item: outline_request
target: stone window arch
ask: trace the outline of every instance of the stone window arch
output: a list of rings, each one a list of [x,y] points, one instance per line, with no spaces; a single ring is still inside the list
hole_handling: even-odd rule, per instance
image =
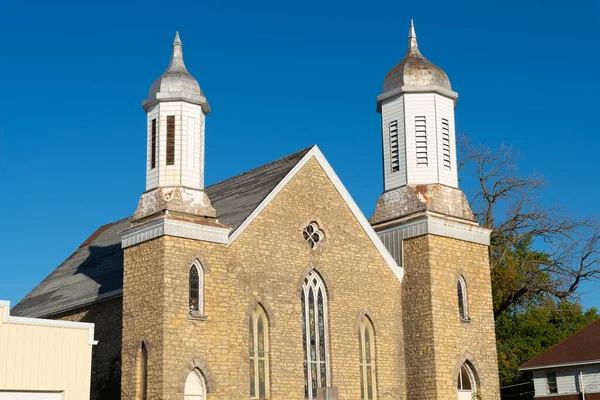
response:
[[[142,341],[138,353],[138,377],[137,400],[147,400],[147,382],[148,360],[148,354],[146,346],[144,341]]]
[[[310,399],[316,399],[317,393],[317,388],[329,386],[328,332],[327,299],[327,294],[325,286],[321,277],[315,270],[311,270],[305,278],[303,283],[301,296],[302,304],[302,317],[304,360],[305,392],[305,398]]]
[[[358,337],[359,341],[360,359],[361,396],[361,400],[377,400],[375,373],[375,337],[372,323],[367,316],[363,316],[360,324]]]
[[[468,302],[467,287],[465,278],[462,275],[458,277],[457,285],[458,307],[461,320],[466,321],[470,320],[468,309]]]
[[[185,383],[184,392],[184,400],[206,400],[206,382],[204,376],[198,368],[194,368],[188,375]]]
[[[192,317],[204,317],[204,270],[201,264],[197,260],[192,263],[189,272],[189,312]]]
[[[269,399],[269,393],[269,322],[265,311],[259,303],[251,314],[249,320],[249,353],[250,357],[249,361],[250,375],[250,395],[251,399]]]
[[[469,361],[465,361],[461,366],[457,378],[457,382],[458,400],[472,400],[475,394],[477,394],[477,379],[473,365]]]

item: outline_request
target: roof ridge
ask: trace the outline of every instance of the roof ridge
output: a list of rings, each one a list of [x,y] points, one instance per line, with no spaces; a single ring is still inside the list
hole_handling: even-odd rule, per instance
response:
[[[311,145],[311,146],[279,158],[267,163],[246,171],[207,186],[205,189],[219,185],[248,174],[253,173],[257,171],[268,167],[269,166],[281,161],[292,158],[301,154],[305,155],[309,151],[317,145]]]

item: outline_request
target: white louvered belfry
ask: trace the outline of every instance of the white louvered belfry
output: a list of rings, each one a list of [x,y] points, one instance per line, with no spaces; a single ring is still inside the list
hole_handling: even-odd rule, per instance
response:
[[[177,33],[173,46],[171,62],[165,73],[153,83],[148,97],[142,104],[147,114],[147,135],[146,190],[162,187],[181,186],[200,190],[204,189],[204,167],[205,115],[210,112],[210,107],[197,82],[186,69],[183,59],[182,44]]]
[[[434,184],[438,183],[457,188],[458,187],[454,109],[458,94],[452,91],[448,78],[444,72],[423,57],[418,49],[414,27],[411,22],[408,51],[402,61],[387,74],[383,87],[383,93],[377,97],[378,110],[381,114],[383,142],[384,187],[386,191],[406,185],[425,184]]]

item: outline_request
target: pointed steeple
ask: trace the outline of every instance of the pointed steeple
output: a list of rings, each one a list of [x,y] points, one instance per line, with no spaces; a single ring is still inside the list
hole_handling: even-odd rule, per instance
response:
[[[414,26],[414,22],[411,18],[411,21],[408,38],[408,49],[409,51],[418,49],[417,38]]]
[[[172,56],[171,61],[166,73],[171,72],[187,72],[183,59],[182,44],[179,35],[178,31],[176,31],[176,35],[173,43]]]

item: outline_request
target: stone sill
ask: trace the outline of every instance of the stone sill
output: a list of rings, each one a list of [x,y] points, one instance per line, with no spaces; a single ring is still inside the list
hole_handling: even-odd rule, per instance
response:
[[[192,320],[203,321],[207,321],[208,319],[209,318],[205,315],[200,315],[188,314],[188,319]]]
[[[469,315],[467,318],[463,318],[461,317],[460,319],[462,323],[469,323],[471,322],[471,318]]]

